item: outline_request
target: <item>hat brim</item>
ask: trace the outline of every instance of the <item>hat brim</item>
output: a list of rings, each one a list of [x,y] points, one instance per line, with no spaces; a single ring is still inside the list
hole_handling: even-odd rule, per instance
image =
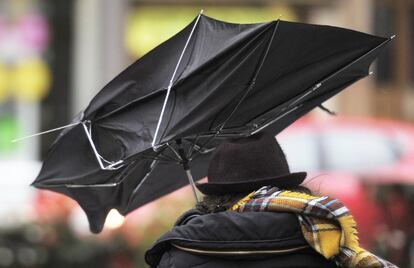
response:
[[[296,173],[289,173],[289,174],[272,177],[269,177],[252,181],[227,182],[217,183],[197,183],[196,186],[201,193],[208,195],[222,194],[235,193],[239,193],[257,190],[263,186],[275,186],[281,188],[288,188],[298,186],[303,182],[306,177],[307,173],[305,172],[298,172]]]

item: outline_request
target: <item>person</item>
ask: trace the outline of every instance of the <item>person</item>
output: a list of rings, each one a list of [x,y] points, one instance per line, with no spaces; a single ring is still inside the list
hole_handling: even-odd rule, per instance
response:
[[[177,221],[172,229],[161,236],[145,254],[146,263],[153,267],[197,267],[201,268],[218,267],[269,267],[273,268],[286,267],[298,268],[303,267],[396,267],[384,261],[387,266],[381,264],[382,260],[358,247],[355,227],[352,216],[348,215],[346,208],[335,199],[313,196],[309,190],[301,185],[306,176],[305,172],[291,173],[286,158],[275,138],[268,134],[262,133],[246,138],[233,139],[218,146],[212,156],[208,171],[208,183],[197,183],[197,188],[205,195],[203,200],[193,209],[183,214]],[[377,266],[360,266],[368,262]]]

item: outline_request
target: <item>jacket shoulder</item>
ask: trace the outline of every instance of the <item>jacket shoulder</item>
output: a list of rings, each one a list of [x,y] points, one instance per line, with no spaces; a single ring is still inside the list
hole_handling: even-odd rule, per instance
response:
[[[296,253],[305,252],[317,253],[312,250],[308,252],[309,247],[302,234],[296,215],[289,213],[259,212],[246,212],[242,213],[226,211],[218,213],[193,216],[195,213],[189,213],[191,220],[180,219],[186,224],[176,226],[162,236],[146,254],[146,262],[154,267],[163,259],[163,263],[170,258],[175,262],[185,261],[185,259],[212,260],[217,259],[221,261],[226,260],[232,262],[261,259],[261,262],[278,255],[285,255]]]

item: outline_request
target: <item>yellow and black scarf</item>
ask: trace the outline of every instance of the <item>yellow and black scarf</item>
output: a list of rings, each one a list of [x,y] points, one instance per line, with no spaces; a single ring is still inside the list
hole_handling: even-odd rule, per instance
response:
[[[245,197],[232,207],[232,210],[241,212],[246,211],[257,211],[288,212],[295,213],[298,217],[304,237],[310,245],[313,248],[327,259],[334,260],[340,267],[347,268],[397,268],[397,266],[365,250],[359,246],[355,221],[349,211],[339,200],[324,196],[320,197],[298,192],[288,191],[269,186],[265,186]]]

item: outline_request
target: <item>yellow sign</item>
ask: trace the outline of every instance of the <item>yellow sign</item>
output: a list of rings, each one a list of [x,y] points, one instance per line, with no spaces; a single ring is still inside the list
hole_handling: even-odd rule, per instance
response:
[[[38,101],[42,99],[48,92],[50,87],[51,81],[51,75],[48,67],[46,63],[39,58],[34,58],[30,59],[23,60],[14,65],[10,72],[10,81],[9,85],[12,90],[12,94],[20,101]]]
[[[51,74],[48,66],[44,61],[39,58],[20,60],[18,63],[11,65],[4,65],[0,63],[0,103],[11,97],[15,97],[17,100],[31,102],[40,100],[47,95],[50,88],[51,80]]]
[[[125,33],[125,45],[128,52],[134,57],[140,57],[181,30],[194,19],[201,9],[197,7],[183,6],[144,6],[131,11],[127,17]],[[266,22],[276,20],[281,16],[281,20],[296,21],[297,17],[294,11],[286,5],[275,5],[277,6],[255,7],[207,7],[204,12],[205,15],[213,17],[220,20],[237,23],[249,23]]]
[[[0,63],[0,103],[4,101],[8,98],[9,92],[9,76],[10,78],[9,70],[7,67]]]

